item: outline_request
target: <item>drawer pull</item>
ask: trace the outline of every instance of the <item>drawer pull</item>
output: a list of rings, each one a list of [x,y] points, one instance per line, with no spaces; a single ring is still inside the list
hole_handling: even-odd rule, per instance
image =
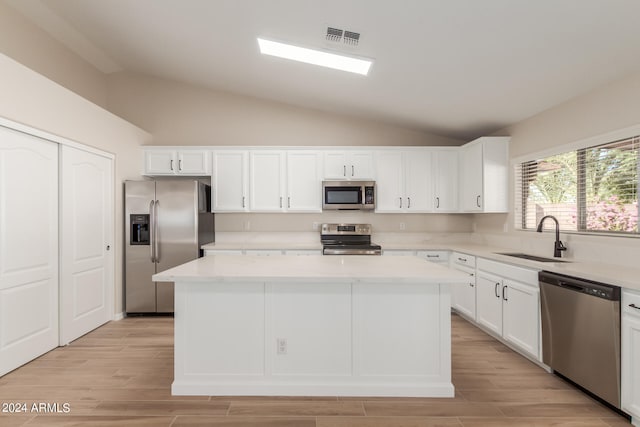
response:
[[[427,255],[428,258],[439,258],[439,255]]]
[[[640,310],[640,307],[632,303],[633,304],[629,304],[629,307]]]
[[[467,262],[467,259],[465,258],[458,257],[458,260],[462,262]]]

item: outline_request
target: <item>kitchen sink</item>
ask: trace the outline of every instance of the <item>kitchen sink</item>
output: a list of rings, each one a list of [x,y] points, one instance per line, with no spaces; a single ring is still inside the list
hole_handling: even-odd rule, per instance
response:
[[[548,258],[522,253],[496,253],[496,254],[514,257],[535,261],[542,262],[568,262],[570,261],[565,261],[558,258]]]

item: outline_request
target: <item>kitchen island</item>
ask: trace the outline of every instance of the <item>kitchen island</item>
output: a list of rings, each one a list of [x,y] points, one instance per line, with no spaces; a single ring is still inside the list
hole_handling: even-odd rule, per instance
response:
[[[153,281],[175,281],[175,365],[172,395],[395,396],[454,397],[454,388],[451,382],[451,337],[449,284],[466,281],[467,275],[416,257],[333,256],[249,256],[215,255],[202,258],[154,275]]]

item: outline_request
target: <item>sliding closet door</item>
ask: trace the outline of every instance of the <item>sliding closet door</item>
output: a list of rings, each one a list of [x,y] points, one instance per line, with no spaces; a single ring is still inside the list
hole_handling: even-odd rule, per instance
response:
[[[61,146],[61,192],[60,315],[60,345],[65,345],[110,320],[113,312],[112,304],[114,289],[114,265],[112,241],[113,235],[113,196],[112,159],[68,146]]]
[[[56,347],[58,343],[58,144],[0,126],[0,376]]]

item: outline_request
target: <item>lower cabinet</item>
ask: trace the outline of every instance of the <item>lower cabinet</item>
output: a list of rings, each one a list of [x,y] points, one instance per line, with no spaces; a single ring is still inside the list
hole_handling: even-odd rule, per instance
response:
[[[627,290],[623,290],[622,295],[621,356],[622,360],[621,371],[621,391],[622,409],[633,417],[633,424],[640,427],[640,292],[635,292]]]
[[[476,322],[490,332],[503,339],[536,360],[541,361],[541,350],[540,301],[537,271],[479,258],[477,262],[476,293],[477,297],[476,314]]]

